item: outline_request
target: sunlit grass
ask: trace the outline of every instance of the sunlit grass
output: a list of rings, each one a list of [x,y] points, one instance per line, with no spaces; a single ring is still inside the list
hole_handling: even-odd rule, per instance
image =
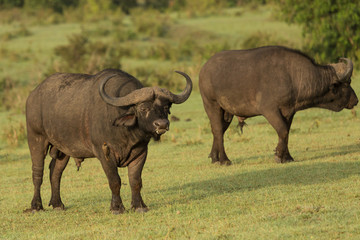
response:
[[[359,235],[360,168],[358,161],[360,143],[359,132],[359,119],[353,116],[349,110],[335,114],[324,110],[314,109],[301,112],[295,117],[289,147],[296,162],[288,164],[275,164],[273,157],[273,151],[277,142],[276,133],[262,117],[249,119],[243,135],[238,134],[235,120],[226,135],[225,142],[228,155],[233,162],[233,166],[225,167],[211,164],[207,156],[211,148],[212,136],[208,128],[209,124],[201,105],[199,93],[194,93],[186,103],[172,106],[172,115],[179,117],[180,121],[171,123],[170,131],[166,134],[161,142],[151,142],[147,161],[143,173],[143,198],[152,210],[144,215],[128,212],[119,216],[112,216],[109,210],[111,195],[106,178],[97,159],[86,159],[78,173],[72,159],[65,171],[62,180],[62,198],[67,208],[64,212],[55,211],[46,205],[50,198],[49,172],[46,167],[42,193],[45,211],[35,214],[23,214],[23,210],[30,206],[33,188],[31,181],[31,160],[26,145],[15,148],[1,148],[0,153],[0,163],[2,187],[0,191],[1,229],[0,235],[6,239],[101,238],[108,239],[120,236],[129,239],[156,238],[190,238],[194,239],[241,238],[287,238],[291,239],[306,238],[324,239],[335,238],[353,238]],[[126,169],[118,169],[123,182],[121,193],[125,207],[129,210],[131,198]],[[312,126],[314,122],[318,122],[317,127]],[[200,141],[191,142],[192,138]],[[171,139],[172,134],[176,140]]]
[[[160,142],[150,142],[148,156],[143,173],[143,197],[150,210],[147,214],[137,214],[130,211],[116,217],[109,212],[111,196],[106,177],[97,159],[86,159],[79,172],[72,158],[63,174],[61,189],[62,198],[67,211],[55,211],[46,205],[50,199],[49,165],[50,159],[46,160],[42,197],[45,211],[34,214],[24,214],[23,210],[30,207],[33,192],[30,155],[26,143],[22,142],[15,146],[9,146],[3,134],[9,128],[11,121],[24,121],[24,114],[18,111],[0,112],[0,239],[303,239],[356,239],[360,237],[360,168],[359,161],[360,139],[360,119],[357,107],[354,111],[346,110],[336,113],[320,109],[312,109],[300,112],[295,115],[290,136],[289,149],[296,162],[285,164],[275,164],[273,151],[277,143],[277,136],[274,130],[263,117],[247,119],[243,135],[239,133],[235,119],[225,135],[225,150],[234,164],[228,167],[213,165],[208,157],[213,141],[209,122],[203,108],[201,98],[196,89],[186,103],[172,106],[171,115],[181,120],[171,122],[170,131],[165,134]],[[9,76],[24,83],[38,82],[53,55],[53,48],[66,43],[67,35],[80,31],[80,24],[61,24],[45,26],[29,26],[32,35],[6,42],[2,47],[31,57],[19,61],[0,58],[0,77]],[[300,44],[300,30],[295,26],[288,26],[274,19],[269,10],[245,11],[241,9],[239,14],[232,12],[220,16],[186,19],[181,17],[177,19],[179,29],[191,28],[209,31],[234,39],[244,39],[256,31],[271,31]],[[187,70],[196,84],[199,64],[189,61],[179,62],[124,58],[122,64],[123,70],[128,71],[140,66],[146,66],[154,70],[168,68],[171,75],[174,70]],[[126,208],[130,209],[131,197],[127,169],[118,169],[123,182],[121,196]],[[355,74],[352,84],[359,97],[360,78]],[[6,26],[2,31],[11,31],[12,27]],[[141,47],[150,44],[145,40]]]

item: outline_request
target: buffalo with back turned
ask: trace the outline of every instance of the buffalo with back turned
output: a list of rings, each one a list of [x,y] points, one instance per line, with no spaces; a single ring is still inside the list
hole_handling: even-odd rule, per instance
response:
[[[311,58],[299,51],[279,46],[270,46],[247,50],[234,50],[219,52],[209,59],[201,69],[199,77],[199,86],[205,110],[210,120],[213,137],[213,143],[210,155],[213,164],[217,162],[227,165],[232,164],[225,153],[223,136],[232,120],[233,116],[237,116],[241,127],[246,118],[263,115],[276,131],[279,139],[275,152],[275,160],[282,163],[293,161],[288,149],[288,137],[292,121],[296,112],[313,107],[323,108],[338,112],[345,108],[350,109],[357,105],[358,99],[354,91],[350,86],[353,67],[352,61],[342,57],[339,62],[327,65],[319,65]]]
[[[32,175],[34,187],[34,194],[29,211],[37,211],[43,209],[40,188],[43,180],[44,160],[48,152],[52,158],[50,165],[51,199],[48,206],[58,209],[65,209],[60,196],[60,182],[62,174],[71,156],[75,159],[78,165],[86,158],[98,158],[107,177],[112,194],[110,210],[115,214],[122,213],[125,209],[120,196],[121,180],[118,173],[118,167],[128,167],[128,176],[132,194],[131,208],[143,213],[148,210],[140,194],[142,183],[141,174],[146,158],[150,139],[159,140],[161,135],[169,130],[168,114],[172,103],[179,104],[187,100],[192,90],[192,82],[189,76],[182,72],[176,72],[185,77],[187,83],[184,91],[177,95],[172,93],[168,90],[156,87],[145,87],[134,77],[120,70],[107,69],[94,75],[62,73],[54,74],[45,80],[30,93],[26,105],[26,116],[28,139],[28,143],[32,160]]]

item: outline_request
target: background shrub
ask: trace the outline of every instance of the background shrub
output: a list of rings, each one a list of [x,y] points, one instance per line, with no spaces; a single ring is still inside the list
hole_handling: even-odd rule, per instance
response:
[[[62,13],[64,9],[71,6],[74,7],[78,6],[80,0],[22,0],[24,8],[35,9],[33,8],[38,9],[49,8],[56,12],[61,13]],[[16,2],[21,2],[21,0],[16,0]]]
[[[256,32],[244,40],[242,44],[242,48],[246,49],[259,47],[269,45],[282,45],[290,47],[294,47],[292,43],[284,39],[278,37],[273,34],[272,34],[265,32]]]
[[[12,31],[3,33],[1,36],[1,40],[5,41],[9,41],[16,38],[20,37],[24,37],[29,36],[32,34],[31,32],[25,25],[21,24],[18,28]]]
[[[6,8],[11,8],[15,7],[20,8],[18,7],[23,7],[24,3],[24,0],[0,0],[0,6]]]
[[[324,62],[337,60],[338,56],[346,56],[355,60],[360,59],[360,1],[344,0],[323,1],[321,0],[276,0],[281,10],[283,18],[287,21],[293,23],[297,23],[303,26],[303,30],[307,51],[314,55],[316,59]]]
[[[14,78],[9,76],[7,76],[0,79],[0,110],[12,111],[17,113],[21,113],[24,114],[25,112],[25,103],[29,92],[32,87],[32,85],[23,86],[23,84],[18,82],[19,81],[14,80]]]
[[[26,141],[27,137],[25,125],[25,122],[22,120],[15,120],[14,118],[10,117],[8,120],[9,123],[6,128],[3,129],[2,136],[3,141],[7,143],[8,146],[16,147],[22,144]]]
[[[184,81],[178,80],[182,78],[181,77],[181,76],[170,69],[168,68],[157,68],[154,70],[153,66],[149,65],[148,66],[144,65],[146,66],[137,67],[132,69],[129,69],[129,73],[136,77],[137,78],[145,85],[143,86],[160,86],[174,91],[181,90],[185,87],[185,85]]]
[[[172,22],[171,18],[165,14],[161,14],[159,10],[152,9],[146,10],[140,8],[136,8],[131,13],[131,18],[135,29],[137,33],[144,35],[148,37],[165,37],[167,34],[171,26]]]
[[[55,48],[54,52],[58,59],[55,59],[47,74],[50,74],[56,72],[78,72],[92,74],[97,72],[106,68],[121,68],[120,60],[121,56],[120,57],[121,52],[111,44],[107,44],[100,41],[93,42],[92,44],[84,31],[82,33],[69,36],[69,44],[61,46]]]
[[[207,16],[205,15],[217,14],[221,12],[226,5],[227,7],[227,0],[199,0],[195,1],[191,0],[185,0],[186,11],[188,16],[190,17]]]

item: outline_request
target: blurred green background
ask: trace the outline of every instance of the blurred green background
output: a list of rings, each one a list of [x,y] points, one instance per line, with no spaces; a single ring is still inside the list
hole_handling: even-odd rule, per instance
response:
[[[158,0],[38,0],[0,0],[0,239],[240,239],[355,239],[360,237],[360,169],[358,160],[360,147],[360,121],[357,108],[336,113],[325,110],[313,109],[299,112],[295,117],[290,136],[289,149],[295,159],[294,163],[284,165],[274,164],[273,153],[277,140],[277,134],[262,117],[247,120],[248,124],[240,136],[235,120],[225,135],[225,147],[233,165],[227,168],[211,165],[208,157],[212,141],[210,125],[203,108],[197,84],[200,68],[210,56],[221,50],[250,48],[268,45],[283,45],[302,50],[320,63],[336,62],[339,57],[350,57],[355,65],[352,85],[359,97],[360,79],[357,72],[360,55],[360,1],[340,0]],[[171,112],[181,121],[171,121],[170,131],[163,136],[160,143],[150,142],[148,159],[143,174],[143,198],[152,211],[144,215],[129,212],[120,216],[112,216],[108,210],[111,197],[106,178],[97,160],[87,159],[78,173],[72,161],[64,172],[62,184],[62,197],[67,210],[59,213],[50,209],[32,216],[21,213],[30,206],[33,189],[31,178],[31,161],[26,142],[25,102],[29,92],[49,75],[56,72],[77,72],[93,74],[105,68],[120,68],[136,77],[147,86],[162,86],[176,92],[184,88],[184,82],[173,70],[188,72],[194,82],[194,91],[186,103],[173,106]],[[130,206],[130,192],[125,169],[118,169],[124,183],[121,194],[126,208]],[[44,170],[43,199],[45,207],[50,195],[48,169]]]

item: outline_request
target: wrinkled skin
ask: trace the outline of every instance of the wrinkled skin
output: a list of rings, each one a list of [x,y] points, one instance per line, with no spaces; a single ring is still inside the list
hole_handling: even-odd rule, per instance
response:
[[[98,158],[107,177],[112,195],[110,210],[115,214],[123,213],[125,209],[120,196],[121,180],[118,173],[117,167],[128,167],[128,176],[132,194],[131,208],[138,212],[144,212],[149,211],[141,196],[140,191],[142,187],[141,173],[147,156],[148,144],[151,138],[159,140],[161,135],[170,129],[168,118],[169,110],[173,102],[164,97],[155,96],[128,106],[114,106],[105,102],[99,93],[100,82],[105,78],[109,79],[104,88],[109,96],[119,97],[125,96],[135,90],[143,88],[142,84],[132,76],[119,70],[108,69],[93,75],[60,73],[52,75],[44,81],[29,95],[26,105],[26,116],[29,148],[31,153],[33,174],[34,194],[31,204],[31,208],[25,211],[37,211],[43,209],[40,190],[43,179],[44,160],[48,152],[52,158],[50,165],[51,199],[49,203],[55,209],[65,209],[60,196],[60,182],[62,173],[72,156],[79,167],[84,158]],[[191,86],[190,91],[186,97],[190,96]]]
[[[288,150],[288,136],[294,115],[298,111],[313,107],[325,108],[334,111],[340,111],[345,108],[352,109],[358,102],[358,98],[350,85],[351,81],[352,65],[341,62],[324,66],[316,64],[313,60],[300,52],[282,47],[273,46],[247,50],[240,50],[224,51],[216,54],[207,61],[200,71],[199,80],[199,86],[205,110],[210,120],[213,137],[213,144],[209,157],[213,158],[211,163],[219,163],[223,165],[230,165],[231,163],[226,154],[224,148],[223,136],[234,116],[238,117],[240,128],[245,124],[244,119],[261,115],[265,117],[278,134],[279,140],[275,152],[275,160],[282,163],[294,161]]]

